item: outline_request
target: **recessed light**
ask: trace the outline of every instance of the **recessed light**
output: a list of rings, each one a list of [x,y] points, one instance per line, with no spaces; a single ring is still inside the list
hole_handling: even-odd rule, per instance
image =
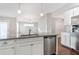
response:
[[[19,8],[18,13],[19,14],[23,13],[22,12]]]
[[[40,12],[40,16],[43,16],[45,14],[41,13]]]

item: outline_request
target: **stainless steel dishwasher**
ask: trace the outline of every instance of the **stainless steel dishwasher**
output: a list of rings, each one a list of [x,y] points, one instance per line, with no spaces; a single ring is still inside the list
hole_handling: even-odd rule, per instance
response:
[[[47,55],[55,55],[56,53],[56,36],[51,37],[53,36],[49,37],[45,37],[44,40],[44,54]]]

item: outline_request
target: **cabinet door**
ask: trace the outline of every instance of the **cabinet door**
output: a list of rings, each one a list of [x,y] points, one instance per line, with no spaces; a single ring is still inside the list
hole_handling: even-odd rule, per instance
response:
[[[15,51],[13,47],[11,48],[6,48],[0,49],[0,55],[14,55],[15,53]]]
[[[79,7],[77,7],[78,12],[77,12],[79,16]]]
[[[65,36],[64,33],[61,33],[61,44],[64,45],[66,44],[65,40]]]
[[[78,14],[78,7],[73,9],[74,11],[74,16],[77,16]]]
[[[33,43],[32,48],[32,55],[43,55],[44,54],[43,41],[41,41]]]
[[[16,55],[31,55],[31,46],[29,45],[26,45],[22,46],[16,47]]]
[[[74,15],[74,9],[70,9],[69,11],[70,17],[73,17]]]
[[[71,18],[70,11],[68,11],[64,13],[64,25],[71,25]]]
[[[66,44],[64,44],[68,47],[71,47],[71,45],[70,42],[71,44],[70,38],[71,40],[70,35],[70,33],[66,33],[65,36],[65,40]]]
[[[70,45],[70,33],[62,33],[61,36],[61,43],[66,46],[68,47],[72,47]]]
[[[71,36],[71,48],[76,49],[76,42],[77,40],[76,36]]]

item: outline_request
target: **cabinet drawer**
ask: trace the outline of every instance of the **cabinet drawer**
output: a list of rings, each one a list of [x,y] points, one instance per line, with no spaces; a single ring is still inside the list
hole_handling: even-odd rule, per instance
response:
[[[0,41],[0,47],[9,46],[10,45],[14,45],[14,40],[8,40],[6,41]]]
[[[43,41],[43,37],[39,37],[41,38],[29,38],[16,40],[16,44],[23,44],[33,42],[39,41]]]
[[[24,42],[25,43],[21,42],[18,42],[16,45],[16,47],[19,46],[17,47],[22,46],[30,45],[30,46],[35,44],[38,43],[43,44],[43,40],[33,41],[30,40],[29,42],[26,38],[26,43]]]

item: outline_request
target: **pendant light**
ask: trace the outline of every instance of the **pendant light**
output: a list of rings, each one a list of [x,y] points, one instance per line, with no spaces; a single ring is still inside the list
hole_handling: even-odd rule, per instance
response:
[[[40,16],[44,16],[43,11],[43,4],[41,2],[41,11]]]
[[[17,10],[18,14],[21,14],[22,12],[21,8],[21,4],[19,2],[18,5],[18,12]]]

